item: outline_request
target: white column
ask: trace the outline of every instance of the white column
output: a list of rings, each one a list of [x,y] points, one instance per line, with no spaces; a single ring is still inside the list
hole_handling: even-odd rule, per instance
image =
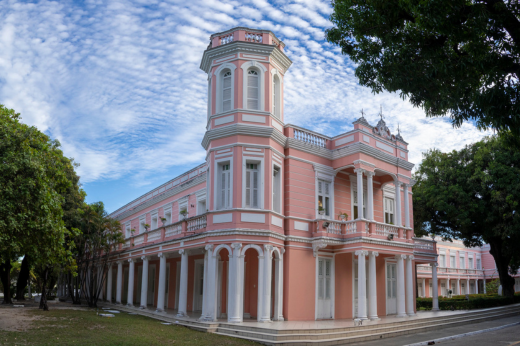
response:
[[[177,316],[180,317],[187,317],[187,297],[188,275],[188,250],[183,249],[178,251],[181,256],[181,266],[180,281],[179,306]]]
[[[373,177],[375,173],[367,171],[365,174],[367,175],[367,214],[366,218],[369,220],[374,220],[374,216],[373,195]]]
[[[451,290],[450,282],[450,278],[448,277],[446,281],[446,287],[447,285],[446,290],[447,296],[450,289]]]
[[[470,282],[469,278],[465,281],[467,281],[466,285],[467,289],[467,294],[468,294],[472,293],[470,291]]]
[[[426,295],[426,281],[423,277],[422,282],[422,295],[425,299]]]
[[[475,279],[475,293],[478,294],[479,293],[478,288],[478,279]]]
[[[129,265],[129,276],[128,283],[127,302],[127,306],[133,306],[133,299],[134,281],[135,263],[133,259],[128,259]]]
[[[357,250],[355,253],[356,256],[358,256],[358,304],[357,302],[358,311],[357,318],[364,320],[368,319],[367,318],[366,307],[367,302],[366,301],[366,275],[365,256],[369,254],[367,251]]]
[[[279,321],[284,321],[283,312],[283,255],[286,249],[280,249],[280,257],[275,259],[275,300],[274,309],[275,307],[274,316],[274,320]]]
[[[157,307],[156,312],[163,312],[164,310],[165,299],[166,279],[166,258],[165,254],[159,252],[158,256],[160,260],[159,273],[159,283],[158,292]]]
[[[415,316],[415,303],[413,285],[413,262],[414,256],[412,255],[408,255],[406,261],[406,310],[408,316]]]
[[[433,311],[437,311],[439,310],[438,299],[438,287],[437,270],[438,264],[436,263],[432,263],[432,291],[433,289],[432,296],[432,309]]]
[[[232,252],[229,256],[229,278],[228,297],[229,301],[228,322],[235,323],[243,322],[243,317],[241,314],[241,306],[243,303],[243,293],[241,287],[241,280],[243,280],[243,274],[240,270],[241,267],[240,262],[240,252],[242,247],[242,243],[231,243]],[[258,311],[258,315],[262,312]]]
[[[395,190],[395,212],[396,216],[395,221],[395,225],[398,227],[402,227],[401,214],[401,198],[400,187],[402,183],[396,180],[395,182],[394,180]]]
[[[407,255],[396,255],[397,263],[397,302],[397,317],[406,317],[405,296],[405,283],[404,266],[404,262],[403,262]]]
[[[363,174],[364,170],[362,169],[356,169],[353,171],[357,173],[357,194],[358,214],[358,219],[362,219],[364,218],[363,209]]]
[[[117,277],[116,296],[116,303],[121,304],[122,290],[122,280],[123,272],[122,274],[123,269],[122,266],[123,262],[121,261],[117,261],[118,267]]]
[[[140,308],[142,309],[146,309],[147,305],[147,300],[148,280],[148,276],[149,258],[146,256],[142,256],[141,258],[143,262],[142,273],[141,293],[140,304]]]
[[[487,294],[486,286],[486,282],[484,278],[483,283],[483,290],[484,294]]]
[[[212,251],[208,255],[208,293],[209,298],[207,301],[208,317],[207,321],[216,321],[218,316],[217,317],[218,297],[218,284],[219,262],[219,256]],[[229,290],[228,292],[228,300],[229,298]]]
[[[260,322],[265,322],[263,321],[262,320],[263,311],[264,287],[264,277],[265,275],[264,270],[265,262],[265,253],[264,251],[263,255],[259,255],[258,258],[258,288],[257,293],[258,297],[257,302],[257,321]]]
[[[409,185],[407,184],[403,184],[404,195],[404,199],[405,219],[405,227],[408,228],[410,227],[409,205],[409,196],[408,189]]]
[[[378,256],[378,252],[373,251],[369,253],[369,278],[368,282],[369,288],[368,287],[369,292],[368,303],[368,318],[371,320],[378,320],[377,309],[377,292],[376,269],[376,257]]]
[[[202,308],[202,312],[200,317],[199,320],[203,321],[208,320],[208,300],[210,299],[208,289],[208,269],[209,271],[208,262],[208,257],[212,255],[211,254],[213,247],[212,245],[206,245],[204,252],[204,270],[203,287]]]
[[[107,285],[106,301],[111,302],[112,296],[112,279],[113,275],[112,268],[112,263],[108,263]]]
[[[457,281],[457,294],[459,295],[463,294],[461,293],[460,282],[460,278],[458,278]]]
[[[260,322],[271,322],[271,299],[272,265],[272,259],[273,245],[264,245],[264,258],[263,285],[262,312],[262,316]]]

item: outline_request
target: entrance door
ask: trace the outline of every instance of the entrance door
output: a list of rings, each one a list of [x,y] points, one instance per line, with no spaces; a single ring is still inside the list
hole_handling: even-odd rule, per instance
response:
[[[170,264],[168,263],[166,266],[166,279],[165,296],[165,307],[168,308],[168,304],[169,288],[170,269]]]
[[[357,260],[355,260],[354,263],[354,313],[354,317],[358,317],[358,267]],[[366,282],[365,286],[366,290],[365,294],[366,300],[366,304],[365,311],[369,312],[368,311],[368,298],[369,300],[368,291],[368,263],[366,263],[365,268],[366,272],[365,273],[365,278]]]
[[[452,281],[454,282],[451,282],[451,285],[452,295],[457,295],[458,293],[456,289],[456,282]]]
[[[396,267],[396,263],[387,263],[386,268],[386,278],[387,276],[386,285],[386,289],[387,293],[386,300],[387,315],[396,314],[397,312],[396,289],[397,291]]]
[[[202,304],[204,275],[204,265],[203,260],[195,260],[195,271],[194,294],[194,311],[202,311]]]
[[[149,268],[148,282],[147,301],[147,305],[151,305],[154,306],[155,288],[155,284],[156,266],[154,265],[150,265]]]
[[[142,271],[143,267],[141,266],[138,267],[137,283],[136,298],[135,296],[136,303],[140,304],[141,303],[140,298],[141,300],[142,279]]]
[[[331,282],[332,262],[331,259],[319,258],[318,261],[318,310],[317,319],[331,319],[332,315]]]

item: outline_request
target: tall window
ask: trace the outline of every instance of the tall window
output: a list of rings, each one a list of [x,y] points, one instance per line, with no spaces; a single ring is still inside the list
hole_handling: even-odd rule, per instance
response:
[[[139,226],[139,232],[140,234],[144,232],[145,232],[145,226],[144,228],[145,223],[145,219],[143,218],[144,219],[140,219]]]
[[[245,189],[246,207],[251,208],[258,208],[259,192],[259,177],[258,164],[254,163],[246,163],[246,174]]]
[[[208,79],[208,101],[207,112],[208,120],[211,115],[211,79],[212,78]]]
[[[126,225],[126,233],[125,231],[126,235],[126,239],[127,238],[131,236],[131,229],[130,225]]]
[[[454,256],[450,256],[450,267],[452,268],[456,268],[456,257]]]
[[[459,261],[459,266],[461,269],[465,269],[465,260],[464,262],[465,257],[464,256],[460,256]]]
[[[164,217],[166,218],[166,224],[171,224],[172,220],[172,215],[171,210],[167,210],[169,211],[165,211]]]
[[[230,207],[230,183],[231,185],[230,176],[230,163],[219,164],[218,188],[218,209],[225,209]]]
[[[385,223],[390,224],[394,224],[394,200],[390,198],[385,197],[384,200],[384,201]]]
[[[280,118],[281,111],[280,92],[280,80],[278,76],[274,74],[273,81],[273,101],[272,99],[273,105],[273,114],[278,118]]]
[[[258,110],[259,108],[259,76],[257,71],[250,69],[252,70],[248,70],[247,83],[247,109]]]
[[[354,212],[354,220],[357,219],[358,219],[358,202],[357,187],[354,187],[354,194],[353,192],[354,198],[354,208],[353,206]],[[363,215],[366,216],[366,202],[367,196],[365,190],[363,193]]]
[[[281,213],[281,178],[280,169],[278,166],[274,166],[273,169],[273,182],[272,186],[273,192],[272,190],[273,204],[273,211],[280,213]]]
[[[473,262],[473,258],[469,258],[469,264],[468,269],[474,269]]]
[[[318,180],[318,210],[324,210],[324,215],[329,216],[330,216],[330,208],[329,204],[330,198],[329,192],[330,194],[330,184],[331,183],[320,180]]]
[[[222,111],[225,112],[231,110],[232,106],[232,87],[232,75],[230,71],[226,71],[223,76],[222,95]]]
[[[444,254],[441,254],[440,257],[440,266],[442,267],[446,267],[446,259]]]
[[[477,263],[477,267],[476,269],[480,270],[481,268],[481,259],[479,258],[477,258],[476,263]]]

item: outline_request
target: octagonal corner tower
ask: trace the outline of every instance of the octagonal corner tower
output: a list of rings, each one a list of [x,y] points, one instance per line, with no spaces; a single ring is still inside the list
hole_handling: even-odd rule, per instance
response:
[[[270,31],[238,27],[211,35],[209,44],[203,55],[200,68],[208,74],[208,89],[207,128],[202,144],[207,151],[208,175],[208,211],[216,213],[208,221],[208,229],[246,226],[253,222],[260,227],[269,227],[270,222],[265,222],[268,215],[264,212],[268,210],[283,213],[282,196],[270,197],[273,184],[281,184],[284,146],[283,82],[285,74],[292,62],[284,53],[285,44]],[[249,214],[237,213],[236,208],[252,210]]]

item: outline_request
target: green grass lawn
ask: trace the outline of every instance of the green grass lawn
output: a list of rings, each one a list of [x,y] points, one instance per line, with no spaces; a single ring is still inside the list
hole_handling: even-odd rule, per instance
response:
[[[136,315],[132,315],[122,312],[113,318],[105,318],[97,316],[95,309],[74,310],[68,309],[54,309],[50,306],[51,311],[46,312],[36,309],[26,310],[29,314],[39,318],[31,322],[31,327],[25,331],[0,331],[0,345],[137,345],[141,346],[146,345],[258,345],[253,342],[196,331],[184,327],[173,325],[163,325],[157,320]]]

